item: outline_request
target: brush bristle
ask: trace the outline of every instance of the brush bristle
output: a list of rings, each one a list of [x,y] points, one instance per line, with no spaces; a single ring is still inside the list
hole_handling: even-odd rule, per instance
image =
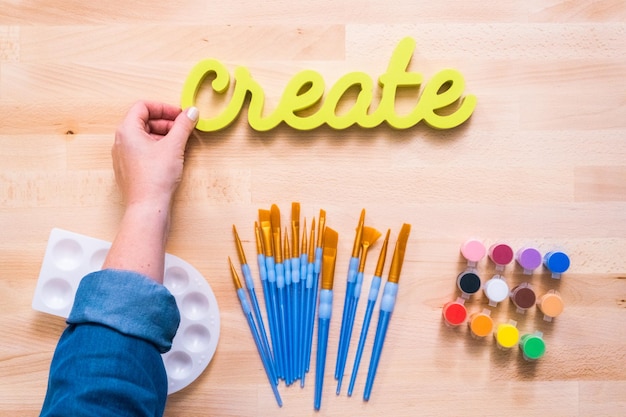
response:
[[[397,240],[396,245],[393,256],[388,279],[389,282],[398,283],[399,280],[405,253],[407,243],[411,228],[410,224],[403,224],[399,235]]]
[[[337,252],[338,238],[338,233],[334,230],[326,226],[324,233],[324,238],[322,272],[322,277],[321,288],[330,290],[333,288],[334,278],[334,272]]]

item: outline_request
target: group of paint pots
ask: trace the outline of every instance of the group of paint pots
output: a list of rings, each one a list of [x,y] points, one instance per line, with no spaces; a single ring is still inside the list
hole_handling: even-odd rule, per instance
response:
[[[516,321],[512,320],[495,326],[489,308],[469,315],[464,302],[482,289],[490,307],[494,307],[509,298],[519,313],[523,314],[536,305],[542,313],[545,321],[550,321],[562,313],[564,305],[561,297],[557,290],[550,290],[539,298],[530,282],[523,282],[511,289],[502,274],[506,266],[515,259],[523,271],[524,275],[532,275],[534,271],[542,265],[551,273],[552,278],[557,279],[569,268],[570,262],[569,257],[562,251],[550,251],[543,256],[535,247],[524,247],[516,252],[506,243],[497,243],[491,246],[488,251],[489,258],[495,265],[496,274],[482,285],[476,264],[488,253],[482,241],[472,239],[465,242],[461,247],[461,253],[467,261],[467,268],[457,277],[456,284],[461,293],[457,300],[446,303],[442,310],[444,321],[448,326],[457,327],[467,322],[468,326],[473,337],[480,338],[493,334],[498,347],[502,349],[511,349],[518,344],[526,360],[538,360],[545,352],[545,343],[542,332],[531,333],[520,336]]]

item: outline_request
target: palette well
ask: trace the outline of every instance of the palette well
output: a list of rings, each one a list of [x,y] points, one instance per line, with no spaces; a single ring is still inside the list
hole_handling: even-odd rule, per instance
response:
[[[170,254],[165,254],[165,264],[164,285],[174,296],[180,312],[181,322],[170,351],[162,355],[168,378],[168,395],[184,388],[194,381],[206,368],[214,355],[220,335],[220,316],[217,301],[210,286],[202,275],[191,265],[180,258]],[[32,306],[35,310],[66,318],[71,311],[76,291],[81,280],[87,274],[100,270],[110,247],[110,242],[56,228],[51,231],[35,291]]]

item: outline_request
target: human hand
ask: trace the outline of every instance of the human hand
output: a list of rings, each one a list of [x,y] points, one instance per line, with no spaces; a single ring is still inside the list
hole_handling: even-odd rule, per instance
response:
[[[182,178],[185,148],[187,141],[195,126],[198,119],[198,111],[194,106],[182,112],[179,108],[162,103],[148,102],[139,102],[132,106],[127,115],[116,131],[114,144],[112,150],[113,165],[117,182],[127,205],[146,203],[158,206],[170,206],[173,195]]]

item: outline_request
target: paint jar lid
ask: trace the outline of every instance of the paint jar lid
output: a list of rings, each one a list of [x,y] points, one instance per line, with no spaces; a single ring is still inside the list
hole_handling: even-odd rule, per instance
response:
[[[465,241],[461,247],[461,253],[463,257],[467,259],[469,265],[475,266],[486,254],[486,249],[484,245],[481,241],[474,239],[470,239]]]
[[[493,328],[493,319],[491,318],[489,310],[483,310],[482,312],[473,314],[470,319],[469,326],[471,331],[474,336],[479,337],[484,337],[488,335],[492,332]]]
[[[511,322],[499,324],[496,331],[495,336],[497,344],[501,347],[506,349],[511,348],[517,344],[519,340],[519,331],[516,326],[517,323],[513,321],[509,321]]]
[[[536,248],[530,247],[524,247],[517,252],[516,257],[518,262],[523,269],[525,274],[530,274],[537,268],[542,264],[543,259],[541,253]]]
[[[483,288],[484,294],[488,298],[490,306],[494,307],[500,302],[504,301],[509,295],[509,287],[506,281],[500,275],[496,275],[486,282]]]
[[[513,249],[509,245],[502,243],[498,243],[491,246],[489,252],[489,256],[492,261],[496,264],[496,269],[501,270],[513,260],[514,254]]]
[[[511,292],[511,299],[517,308],[518,312],[522,312],[532,307],[536,302],[536,295],[530,284],[526,282],[524,282],[514,288]]]
[[[550,290],[550,291],[542,296],[539,301],[538,305],[540,309],[543,312],[545,321],[551,321],[551,319],[557,317],[563,312],[564,308],[564,304],[562,299],[559,293],[554,290]]]
[[[570,266],[570,260],[567,254],[563,252],[559,251],[552,251],[547,253],[544,257],[544,264],[552,273],[552,277],[557,279],[560,278],[561,274],[568,270]]]
[[[546,345],[541,332],[537,332],[533,334],[526,334],[521,337],[520,343],[520,347],[526,360],[536,360],[542,357],[545,353],[546,349]]]
[[[464,304],[464,300],[461,298],[459,298],[455,301],[449,302],[445,304],[442,311],[443,317],[446,323],[451,326],[458,326],[462,324],[466,320],[467,316],[467,310]]]
[[[461,273],[457,278],[457,286],[461,291],[464,298],[467,298],[471,295],[479,291],[481,284],[480,278],[475,270],[466,270]]]

